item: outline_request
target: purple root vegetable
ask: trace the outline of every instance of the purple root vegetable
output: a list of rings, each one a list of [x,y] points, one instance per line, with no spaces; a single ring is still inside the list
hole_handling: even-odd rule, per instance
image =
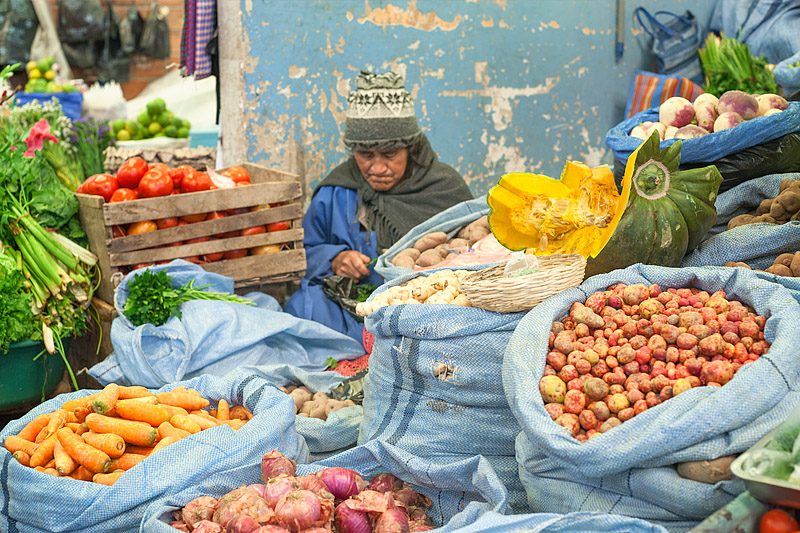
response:
[[[372,527],[370,524],[369,518],[366,512],[353,509],[344,504],[340,504],[335,508],[334,515],[334,521],[338,531],[345,533],[372,533]]]
[[[233,491],[225,495],[220,499],[216,510],[213,516],[213,521],[223,526],[227,526],[230,521],[238,515],[246,515],[251,517],[261,523],[267,523],[274,515],[273,510],[259,494],[256,490],[246,487],[242,487]]]
[[[771,109],[770,109],[764,112],[763,116],[767,117],[770,116],[781,113],[783,111],[782,110],[775,108]]]
[[[673,126],[670,126],[665,129],[664,140],[671,139],[675,137],[675,135],[679,129]]]
[[[691,102],[681,97],[671,97],[659,106],[659,122],[666,127],[673,126],[679,128],[684,126],[690,124],[695,117],[695,110]]]
[[[275,514],[279,524],[291,531],[300,531],[309,528],[320,518],[321,510],[321,506],[319,498],[313,493],[309,491],[300,489],[292,492],[283,496],[276,505],[275,510]]]
[[[682,127],[676,132],[675,137],[677,139],[687,139],[692,138],[701,137],[708,134],[710,132],[708,130],[702,127],[695,125],[687,125]]]
[[[732,128],[737,126],[743,122],[743,117],[734,112],[726,112],[719,115],[719,116],[714,123],[714,127],[713,131],[716,132]]]
[[[251,533],[256,530],[259,529],[260,525],[256,520],[249,516],[243,515],[238,515],[228,522],[226,529],[226,533]]]
[[[758,116],[768,116],[767,112],[774,109],[778,110],[777,112],[785,110],[788,106],[788,102],[781,96],[773,94],[764,94],[756,96],[758,104]]]
[[[317,476],[320,478],[337,500],[343,500],[361,492],[366,488],[366,483],[360,474],[350,469],[339,467],[330,467],[317,472]]]
[[[402,489],[404,485],[403,481],[390,473],[384,472],[385,473],[380,473],[373,477],[368,484],[368,489],[380,492],[390,492]]]
[[[719,114],[717,108],[718,102],[718,98],[712,94],[708,93],[703,93],[697,97],[693,103],[697,125],[709,132],[713,132],[713,125]]]
[[[218,502],[215,498],[208,496],[201,496],[189,502],[182,510],[182,519],[191,529],[198,523],[204,520],[211,520],[218,506]]]
[[[274,450],[262,456],[261,469],[262,480],[267,481],[273,477],[283,474],[290,476],[294,476],[296,472],[296,462],[288,458],[278,451]]]
[[[727,91],[721,95],[717,106],[720,116],[730,112],[736,113],[744,120],[750,120],[758,116],[759,108],[759,104],[755,97],[743,91],[735,90]]]
[[[403,509],[397,507],[393,507],[384,512],[380,516],[375,524],[374,533],[410,533],[410,528],[409,517]]]

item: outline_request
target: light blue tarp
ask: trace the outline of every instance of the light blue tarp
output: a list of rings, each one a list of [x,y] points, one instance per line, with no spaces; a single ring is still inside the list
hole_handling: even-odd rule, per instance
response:
[[[442,231],[449,234],[452,232],[454,238],[457,231],[489,212],[486,195],[479,198],[462,202],[445,210],[413,228],[382,255],[378,259],[375,266],[375,271],[381,275],[387,282],[399,277],[414,273],[413,269],[395,266],[389,262],[400,252],[413,246],[417,240],[428,233]]]
[[[504,515],[494,512],[484,513],[477,521],[467,527],[453,531],[453,533],[600,533],[667,533],[666,529],[638,519],[613,514],[580,512],[563,515],[550,513],[515,515]]]
[[[448,465],[434,464],[391,445],[378,441],[373,441],[322,461],[307,465],[298,465],[297,476],[315,472],[327,467],[343,467],[355,470],[368,480],[382,472],[389,472],[413,485],[415,489],[431,498],[433,504],[427,512],[436,526],[441,526],[434,530],[441,533],[453,531],[480,531],[470,527],[481,515],[488,512],[503,513],[506,508],[506,491],[485,458],[474,456]],[[185,505],[196,497],[208,495],[218,498],[243,484],[261,483],[259,463],[242,464],[240,468],[218,474],[181,493],[167,496],[147,507],[141,529],[142,533],[171,533],[176,530],[167,525],[171,519],[171,512]],[[265,446],[263,453],[270,451]]]
[[[767,117],[757,117],[732,128],[700,137],[682,140],[680,163],[711,162],[746,149],[800,130],[800,102],[790,102],[789,107],[781,113]],[[643,141],[629,135],[630,131],[639,124],[646,121],[658,122],[659,110],[655,107],[636,114],[615,126],[606,134],[606,144],[612,151],[616,159],[624,163]],[[662,140],[659,146],[662,150],[676,141],[675,139]]]
[[[800,343],[800,307],[784,287],[761,279],[746,269],[714,268],[670,268],[638,265],[590,278],[580,286],[551,297],[529,312],[519,323],[507,347],[503,367],[503,381],[510,406],[522,429],[516,443],[516,455],[532,512],[598,511],[630,516],[665,525],[670,531],[685,531],[727,503],[745,489],[741,480],[722,481],[712,486],[678,477],[675,465],[682,462],[712,459],[744,451],[783,421],[800,401],[800,367],[797,363],[797,347]],[[697,287],[710,292],[725,290],[727,297],[752,306],[767,319],[764,338],[772,344],[767,354],[740,369],[734,378],[721,388],[695,387],[582,444],[550,418],[537,388],[545,366],[551,323],[566,316],[573,302],[584,302],[591,294],[619,282],[657,284],[663,288]]]
[[[298,318],[282,311],[275,299],[263,293],[253,292],[245,296],[256,302],[257,307],[228,302],[199,300],[190,301],[181,306],[182,318],[173,317],[159,327],[147,324],[136,327],[125,317],[123,310],[128,294],[128,285],[140,270],[128,274],[117,289],[114,304],[119,316],[112,322],[111,335],[114,353],[90,369],[89,373],[103,385],[111,382],[155,387],[204,374],[223,375],[243,365],[290,364],[306,371],[320,371],[326,368],[325,360],[329,358],[353,360],[365,353],[361,343],[318,323]],[[180,260],[176,260],[166,265],[150,267],[154,270],[167,269],[175,287],[181,287],[193,279],[195,287],[210,284],[208,291],[233,293],[233,279],[205,271],[199,266]]]
[[[800,63],[800,47],[796,54],[782,61],[776,65],[773,72],[777,84],[783,88],[784,93],[787,97],[799,91],[800,91],[800,66],[797,65]],[[800,25],[800,16],[797,21]],[[800,1],[797,5],[800,6]],[[800,8],[798,12],[800,15]]]
[[[208,429],[180,440],[149,457],[128,471],[112,486],[51,476],[19,464],[4,447],[0,447],[0,531],[23,533],[37,532],[110,531],[121,533],[137,531],[148,504],[166,496],[196,485],[220,472],[233,470],[244,464],[259,464],[265,452],[276,448],[286,455],[299,461],[307,461],[308,449],[295,430],[294,404],[290,398],[262,379],[251,375],[242,374],[227,379],[205,376],[165,386],[157,392],[167,391],[180,386],[196,389],[213,404],[223,398],[233,405],[244,405],[256,415],[237,432],[226,426]],[[67,401],[98,391],[82,390],[51,399],[32,410],[20,419],[10,422],[0,433],[0,440],[17,433],[37,415],[56,411]]]

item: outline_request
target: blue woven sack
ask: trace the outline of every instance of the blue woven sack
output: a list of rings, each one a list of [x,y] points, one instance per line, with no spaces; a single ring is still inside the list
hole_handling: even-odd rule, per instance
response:
[[[363,419],[363,406],[357,405],[343,408],[330,413],[325,420],[297,416],[295,423],[298,433],[304,437],[310,452],[309,461],[315,462],[355,446],[358,438],[359,429]],[[310,372],[291,365],[268,365],[264,366],[242,367],[239,371],[258,376],[277,386],[304,385],[313,393],[320,392],[328,393],[346,378],[342,375],[333,371]]]
[[[506,492],[497,476],[484,458],[475,456],[447,465],[435,464],[410,454],[398,448],[379,441],[373,441],[322,461],[307,465],[297,465],[297,476],[316,472],[327,467],[345,467],[356,471],[367,480],[382,472],[389,472],[413,485],[415,489],[429,497],[433,503],[427,511],[437,528],[435,532],[466,531],[483,514],[489,512],[500,514],[506,510]],[[172,533],[176,531],[167,524],[172,521],[171,512],[185,505],[197,496],[208,495],[218,498],[243,484],[261,483],[259,464],[244,464],[237,470],[221,473],[206,480],[200,485],[161,499],[148,507],[141,528],[142,533]]]
[[[326,369],[325,359],[332,357],[337,360],[358,358],[365,353],[360,342],[316,322],[297,318],[283,311],[275,299],[263,293],[251,292],[245,296],[256,302],[256,306],[221,301],[195,300],[184,303],[181,307],[182,318],[173,317],[159,327],[149,324],[134,326],[123,312],[128,295],[128,285],[142,270],[134,270],[123,279],[115,293],[114,304],[119,316],[112,321],[111,334],[114,353],[90,369],[90,374],[102,384],[111,382],[155,387],[204,374],[223,375],[244,365],[289,364],[312,372]],[[205,271],[201,266],[175,259],[170,264],[151,267],[154,272],[165,268],[172,278],[174,287],[182,287],[193,279],[195,287],[208,285],[207,291],[233,293],[233,278]]]
[[[412,269],[394,266],[390,261],[401,251],[411,247],[420,238],[428,233],[442,231],[449,234],[453,233],[489,212],[486,195],[479,198],[462,202],[454,205],[413,228],[377,259],[375,271],[379,274],[388,282],[398,277],[407,275],[414,272]]]
[[[779,193],[779,185],[782,180],[800,178],[800,173],[770,175],[745,182],[719,195],[715,204],[718,213],[716,222],[709,232],[709,237],[683,259],[682,266],[688,267],[707,266],[720,266],[732,261],[743,261],[753,268],[762,269],[768,268],[779,254],[800,250],[800,222],[789,222],[784,224],[754,223],[727,230],[728,222],[736,216],[754,211],[763,200],[776,197]]]
[[[475,532],[490,533],[547,533],[668,533],[665,529],[642,520],[613,514],[580,512],[562,515],[558,514],[548,513],[513,515],[504,515],[494,512],[487,512],[467,527],[453,531],[452,533],[471,533]]]
[[[657,69],[659,73],[671,76],[685,77],[698,84],[703,84],[704,78],[701,64],[697,53],[700,46],[700,29],[694,15],[688,10],[682,15],[663,10],[657,11],[652,14],[643,7],[637,7],[633,13],[635,18],[643,30],[651,38],[651,49],[656,57]]]
[[[723,32],[729,37],[734,37],[749,46],[751,54],[755,56],[765,56],[769,62],[775,64],[796,53],[800,48],[800,34],[797,30],[800,25],[800,0],[718,0],[711,15],[709,23],[709,31]]]
[[[243,464],[259,463],[266,450],[278,449],[287,456],[300,461],[307,461],[308,449],[294,428],[294,406],[291,399],[261,378],[241,374],[229,379],[206,376],[166,386],[158,391],[168,391],[180,385],[195,389],[212,402],[225,398],[230,404],[245,405],[255,416],[237,432],[226,426],[209,429],[182,439],[164,448],[128,471],[112,486],[52,476],[20,465],[5,448],[1,448],[0,495],[0,531],[24,533],[32,532],[111,531],[118,533],[138,531],[147,505],[169,494],[181,491],[220,472],[232,470]],[[0,433],[0,440],[18,433],[27,423],[40,414],[53,412],[69,400],[85,396],[98,391],[83,390],[59,396],[40,405],[20,419],[10,422]]]
[[[26,104],[36,101],[36,102],[43,103],[53,100],[60,104],[62,112],[66,116],[72,120],[78,120],[82,117],[83,94],[76,91],[74,92],[47,93],[29,92],[19,92],[15,94],[16,104],[20,106]]]
[[[677,269],[638,265],[590,278],[580,286],[549,298],[527,314],[520,322],[506,350],[502,376],[510,406],[522,429],[515,446],[521,475],[532,511],[563,513],[574,511],[609,512],[643,519],[666,526],[670,531],[686,531],[744,491],[743,481],[735,479],[708,485],[679,477],[675,466],[681,462],[707,460],[742,452],[781,423],[800,402],[800,367],[797,363],[796,348],[800,342],[800,307],[783,286],[760,279],[751,270],[723,268],[708,269],[688,268]],[[618,282],[655,284],[665,288],[697,287],[710,292],[725,290],[727,297],[750,305],[766,319],[765,338],[772,344],[768,352],[756,361],[743,366],[730,382],[720,388],[695,387],[636,416],[610,431],[581,444],[551,419],[537,390],[545,366],[551,323],[567,315],[571,305]]]
[[[499,375],[502,367],[503,351],[523,313],[503,314],[457,305],[424,304],[420,305],[394,305],[381,308],[366,317],[365,326],[375,337],[370,363],[370,370],[365,381],[364,418],[359,437],[359,445],[374,439],[388,442],[419,456],[439,460],[457,460],[481,454],[488,459],[509,491],[509,505],[519,512],[525,510],[524,493],[519,482],[514,455],[514,440],[519,432],[519,427],[510,411]],[[371,298],[393,286],[403,284],[418,274],[411,274],[394,280],[380,287]]]
[[[784,94],[788,96],[800,91],[800,50],[797,53],[777,64],[773,72],[777,84],[783,88]]]
[[[682,164],[687,163],[710,162],[800,130],[800,102],[790,102],[788,108],[782,112],[768,117],[759,117],[746,121],[735,127],[699,137],[682,140],[682,144],[680,160]],[[636,126],[645,121],[658,121],[659,112],[657,106],[623,121],[609,131],[606,136],[606,144],[612,151],[616,159],[624,164],[632,153],[643,143],[641,139],[629,136],[630,131]],[[662,150],[677,140],[669,139],[661,141],[660,146]]]

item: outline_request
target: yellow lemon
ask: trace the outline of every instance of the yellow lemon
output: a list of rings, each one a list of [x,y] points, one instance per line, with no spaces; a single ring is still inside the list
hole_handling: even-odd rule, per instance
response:
[[[55,72],[51,70],[49,70],[45,72],[44,77],[45,79],[50,80],[54,80],[55,76]]]
[[[126,141],[131,139],[131,133],[124,129],[120,129],[116,134],[116,136],[117,140],[122,141]]]
[[[26,65],[26,70],[30,72],[31,71],[37,68],[37,62],[33,61],[29,61]]]
[[[29,73],[29,78],[41,78],[41,71],[37,68],[33,68]]]

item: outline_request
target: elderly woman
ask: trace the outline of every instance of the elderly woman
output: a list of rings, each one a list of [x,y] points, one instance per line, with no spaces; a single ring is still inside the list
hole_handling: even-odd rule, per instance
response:
[[[356,90],[348,94],[344,143],[352,152],[352,156],[328,175],[315,190],[303,223],[307,266],[306,275],[299,288],[286,303],[285,310],[296,316],[317,321],[361,341],[364,326],[333,301],[325,297],[320,284],[323,278],[333,275],[349,277],[360,282],[381,285],[384,280],[371,268],[371,261],[411,229],[444,209],[473,197],[462,177],[452,167],[440,162],[417,123],[411,94],[404,88],[403,78],[392,72],[378,74],[362,71],[356,79]]]

